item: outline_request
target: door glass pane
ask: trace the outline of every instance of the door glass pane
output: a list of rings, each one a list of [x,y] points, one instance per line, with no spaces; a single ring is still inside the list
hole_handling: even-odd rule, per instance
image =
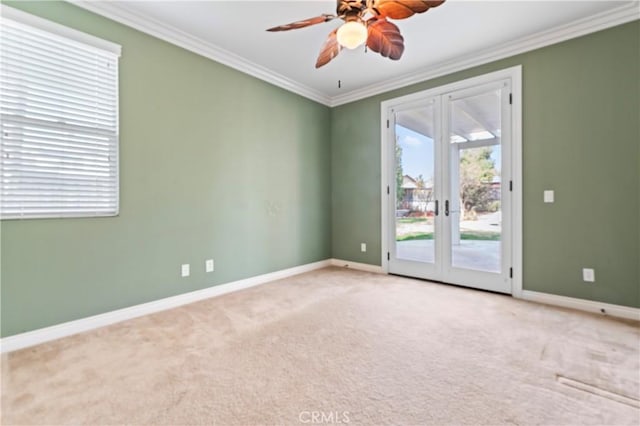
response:
[[[434,183],[435,150],[434,135],[434,104],[430,104],[396,113],[395,128],[396,141],[395,148],[395,189],[396,197],[395,222],[396,258],[427,263],[435,263],[435,247],[434,216],[435,212]]]
[[[497,89],[481,94],[452,101],[450,105],[450,134],[449,145],[451,162],[450,175],[452,186],[451,194],[456,194],[450,201],[451,239],[451,259],[453,267],[500,273],[501,269],[501,183],[501,90]]]

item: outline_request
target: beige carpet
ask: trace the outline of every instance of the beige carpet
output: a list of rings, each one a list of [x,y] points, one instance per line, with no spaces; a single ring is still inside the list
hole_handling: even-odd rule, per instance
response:
[[[399,425],[554,424],[640,424],[640,377],[639,356],[640,332],[638,324],[515,300],[509,297],[410,279],[332,268],[328,268],[5,355],[2,359],[2,424],[218,424],[390,424]]]

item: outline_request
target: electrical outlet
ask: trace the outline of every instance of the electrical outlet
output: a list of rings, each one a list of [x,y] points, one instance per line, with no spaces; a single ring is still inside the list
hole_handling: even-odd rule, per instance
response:
[[[545,203],[554,203],[554,191],[552,190],[544,190],[543,194],[543,198]]]
[[[190,265],[188,264],[182,264],[181,267],[181,276],[184,277],[188,277],[190,274]]]
[[[361,252],[366,252],[367,250],[366,243],[361,243]]]
[[[214,260],[212,259],[207,259],[205,263],[205,270],[207,273],[215,271],[214,270]]]
[[[595,282],[595,276],[594,269],[588,268],[583,268],[582,273],[583,271],[583,281],[588,282]]]

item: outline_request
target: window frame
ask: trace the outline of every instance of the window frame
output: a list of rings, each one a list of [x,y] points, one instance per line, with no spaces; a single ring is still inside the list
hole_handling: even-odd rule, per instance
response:
[[[34,29],[39,32],[44,32],[50,34],[55,42],[59,38],[64,38],[67,45],[77,45],[80,50],[97,52],[102,55],[106,54],[112,56],[115,63],[115,85],[113,94],[115,111],[113,118],[114,128],[114,133],[109,135],[109,147],[115,156],[113,162],[115,176],[112,183],[108,183],[115,196],[115,202],[112,209],[107,212],[70,211],[66,212],[60,211],[54,211],[43,213],[5,213],[0,199],[0,220],[30,219],[85,218],[113,217],[119,215],[120,209],[120,173],[119,142],[120,138],[119,119],[119,59],[121,55],[121,46],[117,44],[45,19],[2,4],[0,4],[0,21],[10,21],[14,24],[25,27],[29,30]],[[4,191],[4,183],[0,182],[0,186]],[[71,206],[80,208],[79,205]]]

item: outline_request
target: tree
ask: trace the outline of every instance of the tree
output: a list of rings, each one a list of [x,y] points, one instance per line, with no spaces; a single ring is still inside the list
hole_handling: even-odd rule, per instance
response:
[[[397,204],[400,205],[404,198],[404,189],[402,188],[403,180],[402,155],[402,147],[396,142],[395,149],[395,161],[396,183],[396,190]]]
[[[431,200],[432,189],[429,185],[431,184],[431,180],[427,182],[421,173],[416,179],[416,184],[417,188],[415,192],[415,200],[423,202],[427,202]]]
[[[479,148],[466,149],[461,152],[459,171],[460,196],[462,201],[462,207],[464,210],[464,216],[468,216],[471,211],[486,211],[492,199],[492,191],[491,184],[494,178],[497,174],[495,167],[494,161],[491,157],[492,151],[492,147],[483,147]]]

